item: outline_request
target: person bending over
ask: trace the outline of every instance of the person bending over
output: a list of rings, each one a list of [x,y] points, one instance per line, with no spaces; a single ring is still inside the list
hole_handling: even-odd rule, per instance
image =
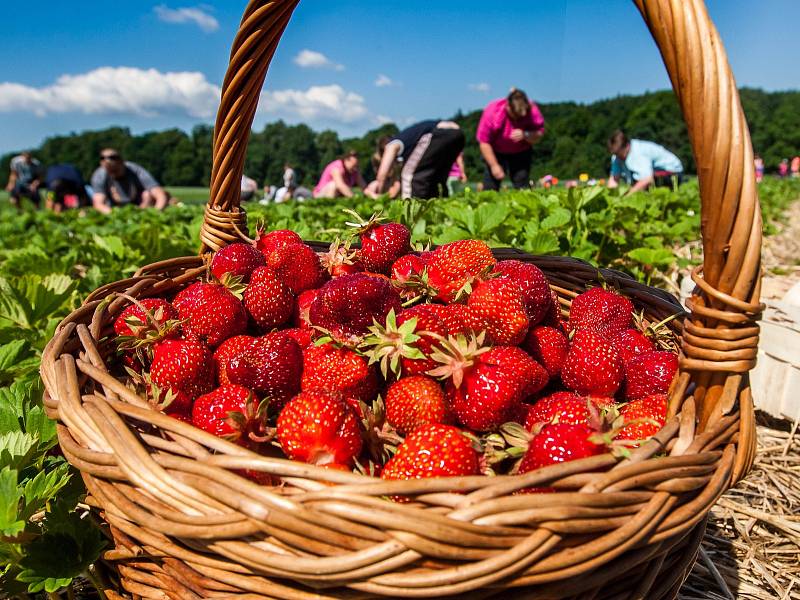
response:
[[[529,188],[531,166],[533,153],[532,146],[540,140],[544,133],[544,119],[537,105],[530,101],[524,91],[513,88],[507,97],[492,101],[485,108],[480,119],[476,133],[476,137],[486,166],[484,178],[484,190],[498,190],[503,180],[508,175],[515,189]]]
[[[366,185],[360,173],[358,166],[358,154],[352,150],[341,157],[333,161],[326,166],[318,182],[313,191],[313,198],[353,197],[353,187],[365,189]]]
[[[100,166],[96,169],[91,178],[91,185],[94,191],[92,201],[94,208],[103,213],[108,214],[113,206],[132,204],[143,208],[154,207],[159,210],[163,210],[168,203],[169,197],[164,189],[147,170],[134,162],[124,161],[120,153],[111,148],[105,148],[100,155]]]
[[[400,174],[400,192],[402,198],[428,198],[447,196],[447,177],[453,163],[464,148],[465,141],[464,134],[454,121],[427,120],[415,124],[401,131],[391,138],[384,148],[375,181],[371,184],[371,188],[376,195],[389,191],[390,175],[396,162],[402,162]]]
[[[673,177],[677,177],[679,183],[682,178],[683,166],[679,158],[674,154],[662,146],[650,141],[635,139],[629,139],[622,130],[617,130],[608,140],[607,147],[611,155],[611,169],[607,185],[610,189],[618,187],[620,180],[624,179],[632,186],[627,193],[632,193],[647,189],[650,185],[665,186],[672,185]]]
[[[45,178],[45,184],[48,191],[46,195],[46,208],[58,213],[66,209],[72,209],[85,207],[89,201],[85,183],[79,170],[73,164],[63,163],[50,166],[47,170]]]

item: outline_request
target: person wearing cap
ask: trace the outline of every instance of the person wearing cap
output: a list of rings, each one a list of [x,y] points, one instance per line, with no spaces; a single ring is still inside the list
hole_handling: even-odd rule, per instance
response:
[[[427,120],[415,124],[399,132],[390,139],[383,150],[375,181],[370,185],[370,189],[375,196],[390,191],[390,176],[397,162],[402,163],[400,174],[400,194],[403,199],[414,197],[426,199],[448,195],[447,178],[453,163],[464,148],[465,140],[464,135],[457,123],[443,120]]]
[[[6,189],[9,193],[11,203],[18,206],[21,198],[28,198],[38,207],[41,201],[39,188],[42,180],[42,169],[41,164],[37,159],[33,158],[31,152],[25,151],[19,155],[12,158],[9,165],[10,171],[9,177]]]
[[[544,133],[544,119],[537,105],[529,100],[524,91],[513,88],[507,97],[492,101],[484,109],[477,128],[476,136],[485,165],[484,190],[498,190],[502,181],[508,176],[511,180],[515,189],[528,188],[533,153],[532,146],[540,140]]]
[[[366,186],[358,167],[358,154],[351,149],[341,157],[329,163],[323,171],[318,182],[313,191],[313,198],[353,197],[353,187],[365,188]]]
[[[124,161],[120,153],[111,148],[105,148],[100,155],[100,166],[96,169],[91,178],[91,185],[94,191],[92,201],[94,208],[103,213],[107,214],[111,212],[111,207],[132,204],[145,209],[152,206],[161,211],[168,204],[169,196],[164,189],[146,169],[134,162]]]
[[[683,165],[677,156],[662,146],[654,142],[636,139],[629,139],[622,130],[616,130],[609,139],[607,143],[607,149],[612,154],[610,175],[606,187],[613,188],[618,187],[620,179],[624,179],[633,186],[627,192],[632,193],[647,189],[650,185],[663,186],[670,186],[676,177],[679,184],[683,173]]]

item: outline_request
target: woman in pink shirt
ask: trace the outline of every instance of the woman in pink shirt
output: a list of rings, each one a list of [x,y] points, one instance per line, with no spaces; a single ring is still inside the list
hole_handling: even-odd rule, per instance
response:
[[[319,181],[313,191],[313,198],[333,198],[341,196],[348,197],[353,197],[353,187],[359,187],[364,189],[366,185],[358,169],[358,154],[354,151],[349,151],[344,156],[329,163],[324,169]]]
[[[498,190],[503,179],[508,175],[511,179],[515,189],[528,187],[532,157],[532,145],[539,141],[544,133],[544,119],[536,104],[530,101],[524,92],[514,88],[507,97],[495,100],[489,103],[484,110],[478,125],[476,136],[486,167],[484,182],[484,190]]]

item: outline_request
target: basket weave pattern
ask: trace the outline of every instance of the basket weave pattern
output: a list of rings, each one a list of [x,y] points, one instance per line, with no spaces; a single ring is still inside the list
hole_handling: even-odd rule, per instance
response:
[[[698,287],[687,318],[673,322],[682,348],[680,370],[670,390],[669,420],[662,431],[623,460],[604,455],[549,467],[523,475],[391,482],[256,454],[159,413],[112,375],[106,365],[114,355],[112,321],[129,302],[115,292],[137,297],[171,296],[204,273],[203,257],[178,258],[141,268],[134,277],[99,288],[61,324],[42,357],[47,412],[58,421],[59,442],[67,459],[81,471],[92,505],[115,543],[103,558],[117,567],[119,590],[107,592],[111,598],[249,598],[297,599],[394,597],[529,598],[651,600],[674,598],[695,557],[708,511],[718,497],[748,471],[755,454],[755,427],[747,373],[756,357],[761,227],[749,135],[722,45],[701,0],[635,0],[661,51],[689,129],[701,182],[704,265],[692,274]],[[233,46],[216,126],[211,196],[201,234],[204,251],[217,249],[247,234],[245,213],[238,206],[239,185],[248,134],[269,62],[297,1],[250,2]],[[567,312],[572,298],[598,277],[598,270],[576,259],[531,256],[512,250],[497,250],[496,256],[531,261],[544,270]],[[681,310],[669,296],[613,271],[601,270],[602,277],[628,295],[654,322]],[[234,473],[239,468],[265,471],[283,479],[282,488],[262,487]],[[553,494],[514,494],[530,486],[555,486]],[[384,495],[408,495],[414,501],[403,504],[386,501]]]

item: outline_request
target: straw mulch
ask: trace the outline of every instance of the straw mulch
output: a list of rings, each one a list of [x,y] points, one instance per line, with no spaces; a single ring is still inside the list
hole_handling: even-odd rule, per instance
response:
[[[797,422],[775,421],[764,415],[759,415],[758,437],[759,451],[755,465],[746,479],[723,496],[712,511],[698,560],[680,595],[679,600],[800,600],[800,433]]]

